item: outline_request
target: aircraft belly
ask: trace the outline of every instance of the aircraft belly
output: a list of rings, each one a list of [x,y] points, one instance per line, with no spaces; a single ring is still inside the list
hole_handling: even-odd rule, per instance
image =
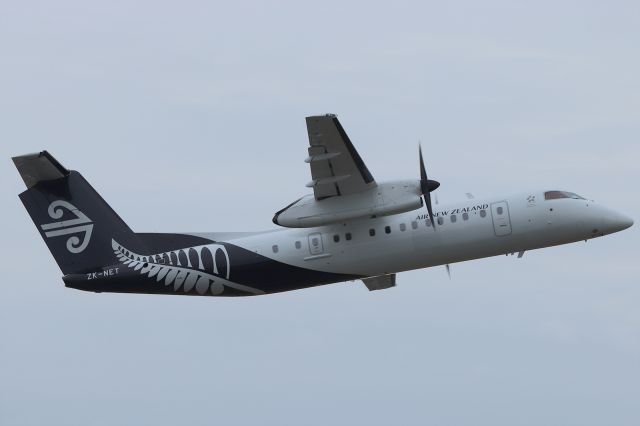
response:
[[[203,295],[214,296],[245,296],[272,293],[362,278],[359,274],[346,274],[300,267],[261,255],[231,243],[207,241],[201,237],[189,239],[187,235],[178,235],[174,238],[170,233],[161,238],[157,235],[146,241],[148,250],[136,252],[112,239],[113,262],[110,266],[83,273],[66,274],[63,279],[67,287],[96,292]],[[198,244],[189,246],[189,241]]]

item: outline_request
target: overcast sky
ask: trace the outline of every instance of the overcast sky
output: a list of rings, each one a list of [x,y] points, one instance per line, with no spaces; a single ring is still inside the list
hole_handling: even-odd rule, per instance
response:
[[[210,298],[86,293],[64,288],[59,270],[16,195],[25,187],[8,157],[46,148],[68,168],[79,170],[134,230],[152,232],[250,230],[272,229],[272,214],[304,193],[307,180],[305,115],[336,113],[376,179],[418,178],[417,141],[421,139],[430,176],[440,181],[439,201],[462,199],[467,191],[479,196],[547,188],[572,190],[638,219],[640,169],[640,5],[637,1],[279,2],[59,1],[3,1],[0,8],[0,171],[4,234],[0,251],[4,276],[0,290],[0,425],[112,425],[116,424],[191,425],[640,425],[640,263],[638,259],[638,226],[601,239],[526,253],[523,259],[500,257],[453,265],[451,282],[442,267],[399,274],[397,288],[369,293],[360,281],[255,298]]]

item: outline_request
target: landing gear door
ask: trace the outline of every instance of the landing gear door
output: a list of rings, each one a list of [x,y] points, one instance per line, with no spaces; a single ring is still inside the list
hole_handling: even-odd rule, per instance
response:
[[[496,236],[503,236],[510,235],[512,231],[510,221],[508,205],[506,201],[500,201],[502,202],[491,203],[491,211],[494,229]]]
[[[322,233],[311,233],[308,237],[309,251],[311,256],[323,254],[324,250],[322,238]]]

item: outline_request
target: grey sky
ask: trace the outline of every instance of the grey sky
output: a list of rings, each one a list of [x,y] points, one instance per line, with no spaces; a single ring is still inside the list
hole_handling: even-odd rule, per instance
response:
[[[640,341],[638,226],[603,239],[527,253],[523,259],[501,257],[454,265],[450,282],[443,267],[400,274],[398,288],[369,294],[361,283],[340,284],[271,296],[229,299],[93,294],[64,289],[59,270],[16,195],[25,188],[8,157],[46,148],[69,168],[79,170],[135,231],[213,231],[270,229],[272,213],[307,191],[305,115],[336,112],[377,180],[418,177],[417,140],[422,140],[430,175],[442,182],[440,201],[461,199],[468,190],[478,196],[548,187],[572,190],[638,218],[640,107],[639,2],[554,1],[418,2],[112,2],[2,2],[0,16],[0,181],[4,208],[3,283],[0,287],[0,425],[111,425],[115,424],[268,425],[424,425],[635,425],[639,423]]]

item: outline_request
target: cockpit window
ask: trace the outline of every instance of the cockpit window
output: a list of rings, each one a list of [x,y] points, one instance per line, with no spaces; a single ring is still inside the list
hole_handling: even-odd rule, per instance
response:
[[[566,198],[577,199],[584,200],[584,198],[574,193],[565,191],[549,191],[545,192],[545,200],[548,200]]]

